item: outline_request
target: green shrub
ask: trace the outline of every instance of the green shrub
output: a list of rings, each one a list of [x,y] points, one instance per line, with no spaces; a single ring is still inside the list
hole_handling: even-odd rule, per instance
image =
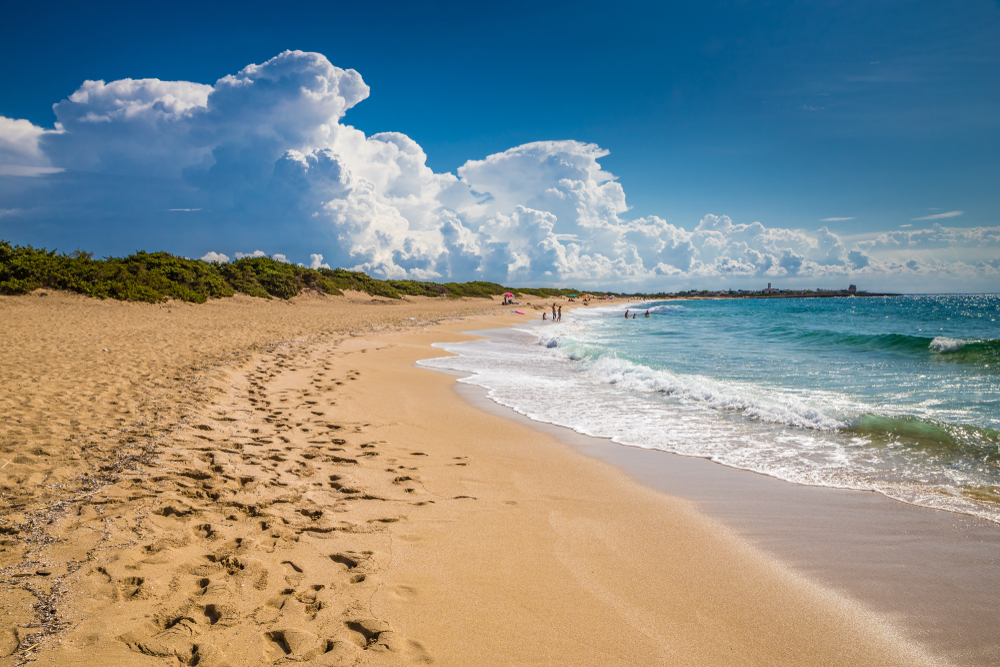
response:
[[[5,294],[26,294],[41,286],[39,283],[30,280],[8,279],[10,280],[0,281],[0,293]]]
[[[362,291],[371,295],[398,299],[401,295],[389,282],[375,279],[361,272],[350,271],[343,269],[318,269],[319,273],[330,281],[337,288],[344,290]]]
[[[533,296],[546,297],[580,294],[577,289],[531,288],[512,289],[493,282],[441,283],[407,280],[378,280],[363,273],[341,269],[310,269],[264,257],[242,258],[229,263],[212,263],[178,257],[165,252],[140,252],[121,258],[93,259],[93,255],[79,250],[68,255],[29,246],[15,246],[0,239],[0,294],[24,294],[40,287],[72,291],[94,297],[155,303],[170,298],[202,304],[209,299],[229,297],[238,292],[256,297],[290,299],[305,290],[316,290],[327,294],[340,295],[343,290],[356,290],[375,296],[399,299],[404,295],[457,298],[467,297],[488,299],[509,291]]]
[[[572,295],[581,296],[584,292],[579,290],[566,288],[565,289],[557,288],[513,288],[508,291],[516,294],[536,296],[542,298],[564,298]]]
[[[94,261],[91,254],[78,251],[69,255],[28,247],[13,246],[6,242],[0,242],[0,291],[7,293],[23,293],[39,287],[68,290],[100,298],[154,302],[161,301],[169,296],[181,300],[202,303],[208,299],[232,296],[233,290],[212,265],[198,260],[190,260],[163,253],[137,253],[124,258],[110,258]]]

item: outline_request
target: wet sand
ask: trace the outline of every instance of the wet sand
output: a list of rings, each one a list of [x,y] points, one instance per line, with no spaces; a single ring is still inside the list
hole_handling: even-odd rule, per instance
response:
[[[787,567],[688,501],[652,490],[618,468],[577,451],[550,434],[472,406],[454,391],[454,378],[416,367],[414,361],[441,353],[431,343],[466,338],[460,331],[510,324],[509,310],[481,301],[413,300],[389,303],[362,297],[305,297],[288,304],[239,298],[195,306],[102,303],[64,295],[0,298],[2,393],[0,510],[0,666],[33,660],[62,665],[442,664],[691,665],[942,665],[889,617]]]
[[[875,493],[801,486],[753,473],[729,468],[705,460],[614,444],[608,440],[581,435],[560,427],[534,422],[487,399],[482,388],[459,384],[455,389],[476,407],[543,431],[585,454],[622,468],[633,478],[650,488],[693,501],[698,510],[718,519],[740,535],[800,573],[862,603],[897,623],[907,634],[956,665],[985,666],[1000,664],[1000,611],[996,604],[1000,591],[1000,527],[982,519],[904,504]]]

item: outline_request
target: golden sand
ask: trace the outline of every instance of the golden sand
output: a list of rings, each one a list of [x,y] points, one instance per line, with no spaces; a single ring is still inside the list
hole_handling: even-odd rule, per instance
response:
[[[494,302],[420,299],[390,301],[365,297],[299,297],[288,304],[241,297],[198,306],[129,304],[38,294],[0,300],[0,487],[0,666],[32,659],[56,665],[402,665],[912,665],[932,662],[878,616],[787,571],[681,500],[662,495],[530,428],[476,409],[456,396],[452,377],[413,366],[416,360],[442,354],[432,343],[466,338],[460,331],[506,325],[519,319]]]

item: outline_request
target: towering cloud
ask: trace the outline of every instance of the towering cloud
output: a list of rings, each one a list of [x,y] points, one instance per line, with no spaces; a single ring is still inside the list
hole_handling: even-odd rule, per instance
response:
[[[41,139],[47,134],[55,134],[35,126],[27,120],[11,119],[0,116],[0,176],[34,176],[59,170],[52,169],[49,158],[44,154],[39,144]]]
[[[531,283],[616,284],[653,288],[707,279],[749,284],[752,277],[844,283],[850,276],[945,275],[964,281],[997,276],[1000,228],[954,229],[939,227],[847,240],[823,228],[812,231],[769,228],[758,222],[739,225],[725,216],[707,215],[688,230],[654,216],[629,220],[624,189],[598,162],[608,152],[595,145],[572,141],[538,141],[464,164],[455,174],[432,172],[422,148],[406,135],[389,132],[368,136],[341,120],[370,93],[359,72],[337,68],[321,54],[287,51],[260,65],[251,65],[210,85],[155,80],[88,81],[55,107],[56,127],[49,131],[24,120],[0,119],[0,231],[43,228],[70,237],[82,230],[109,235],[129,230],[148,247],[163,247],[163,235],[176,239],[171,247],[218,262],[242,247],[269,247],[313,266],[335,265],[359,268],[380,276]]]

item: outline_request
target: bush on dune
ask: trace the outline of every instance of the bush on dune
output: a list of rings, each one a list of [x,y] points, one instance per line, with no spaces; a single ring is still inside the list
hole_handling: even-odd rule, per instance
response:
[[[342,290],[348,290],[364,292],[370,295],[397,299],[402,298],[400,294],[389,282],[373,278],[361,272],[356,272],[343,269],[319,269],[318,273],[331,280],[336,287]]]
[[[563,289],[559,288],[513,288],[511,292],[524,295],[529,295],[544,298],[563,298],[571,296],[578,296],[584,294],[581,291],[567,288]]]
[[[334,295],[348,289],[397,300],[405,296],[493,298],[509,291],[544,297],[572,295],[576,290],[540,288],[514,290],[493,282],[437,283],[408,280],[378,280],[363,273],[341,269],[310,269],[264,257],[244,258],[228,263],[215,263],[178,257],[165,252],[148,253],[140,252],[121,258],[93,259],[92,254],[80,251],[68,254],[25,246],[16,246],[0,239],[0,294],[25,294],[39,288],[46,288],[71,291],[94,297],[155,303],[170,298],[201,304],[211,298],[231,297],[237,292],[256,297],[288,299],[308,290]]]
[[[335,282],[319,271],[277,261],[268,257],[241,258],[231,263],[213,265],[220,274],[225,278],[235,291],[258,297],[267,298],[275,297],[288,299],[305,290],[313,290],[336,295],[342,294]]]
[[[476,281],[465,283],[446,283],[442,284],[409,280],[390,280],[389,283],[401,294],[413,296],[444,296],[452,298],[470,297],[475,298],[488,298],[505,293],[509,290],[500,284],[480,281]]]
[[[167,297],[203,304],[208,298],[219,298],[233,295],[233,289],[212,265],[206,262],[181,258],[165,253],[151,253],[139,252],[124,258],[93,259],[91,254],[78,251],[69,255],[26,247],[15,246],[0,240],[0,293],[23,294],[42,287],[72,291],[99,298],[153,302],[160,301]]]

